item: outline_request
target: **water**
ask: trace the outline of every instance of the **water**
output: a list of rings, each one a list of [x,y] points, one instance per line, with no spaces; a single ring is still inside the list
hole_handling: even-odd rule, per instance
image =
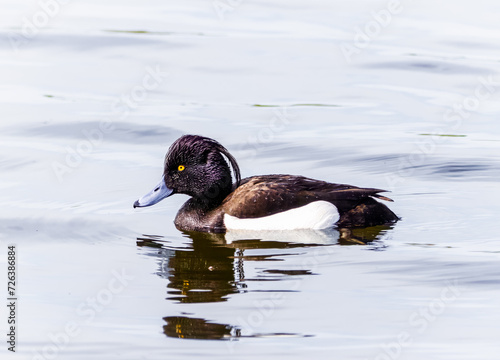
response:
[[[499,109],[498,4],[492,1],[401,2],[395,9],[380,1],[249,2],[151,1],[147,3],[82,1],[53,7],[45,25],[40,3],[2,0],[0,33],[1,168],[0,251],[4,265],[8,243],[18,245],[18,353],[13,355],[2,345],[2,358],[31,359],[102,359],[219,358],[420,359],[496,359],[499,349],[499,252],[496,217],[500,209],[498,188],[500,135],[496,119]],[[217,138],[238,160],[244,176],[272,173],[300,174],[329,181],[391,190],[391,207],[403,220],[392,227],[360,230],[351,234],[339,231],[217,235],[181,234],[171,222],[186,197],[178,194],[148,209],[132,209],[133,202],[158,182],[167,145],[186,132]],[[5,334],[7,313],[2,311],[1,332]]]

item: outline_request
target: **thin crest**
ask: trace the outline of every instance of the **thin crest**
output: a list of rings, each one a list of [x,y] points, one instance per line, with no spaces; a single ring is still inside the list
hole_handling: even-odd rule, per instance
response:
[[[204,138],[210,140],[215,145],[216,145],[217,150],[226,157],[229,161],[233,170],[233,171],[235,178],[235,182],[236,186],[238,186],[241,180],[241,176],[239,167],[236,160],[229,152],[226,148],[216,141],[212,139],[206,138]]]

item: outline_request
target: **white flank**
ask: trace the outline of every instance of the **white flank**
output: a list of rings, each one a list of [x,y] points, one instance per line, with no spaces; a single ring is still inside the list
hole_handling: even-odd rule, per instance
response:
[[[285,230],[308,229],[325,229],[333,226],[339,219],[339,214],[336,206],[326,201],[316,201],[304,206],[275,214],[259,218],[246,218],[242,219],[226,214],[224,216],[224,223],[227,230],[253,230],[257,231],[262,230]]]

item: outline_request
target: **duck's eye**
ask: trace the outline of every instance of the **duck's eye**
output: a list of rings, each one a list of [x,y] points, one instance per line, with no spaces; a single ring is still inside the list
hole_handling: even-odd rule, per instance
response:
[[[185,166],[183,165],[179,165],[178,167],[178,171],[184,171],[185,170]]]

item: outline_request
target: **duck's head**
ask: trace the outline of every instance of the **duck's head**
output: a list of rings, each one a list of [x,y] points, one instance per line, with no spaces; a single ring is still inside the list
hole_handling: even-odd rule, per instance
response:
[[[161,181],[152,191],[142,197],[134,203],[134,207],[144,207],[153,205],[165,198],[176,193],[189,195],[206,206],[217,205],[232,191],[233,186],[230,168],[224,157],[228,159],[233,169],[236,185],[240,182],[240,171],[235,159],[221,144],[210,138],[194,135],[184,135],[175,141],[169,148],[165,158],[164,173]]]

